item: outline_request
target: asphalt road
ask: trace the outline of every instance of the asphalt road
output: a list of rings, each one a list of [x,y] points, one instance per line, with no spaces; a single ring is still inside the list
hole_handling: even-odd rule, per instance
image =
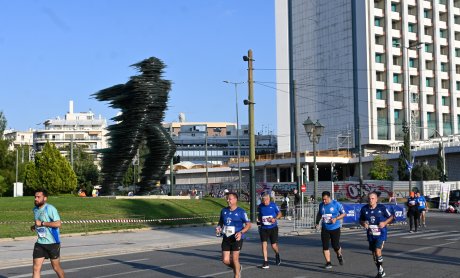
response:
[[[345,265],[340,267],[334,255],[332,261],[333,267],[330,271],[323,269],[324,261],[321,250],[321,244],[318,233],[301,236],[281,237],[280,244],[282,266],[273,266],[273,253],[270,249],[270,269],[265,270],[258,267],[261,263],[260,244],[256,234],[252,234],[244,243],[241,258],[243,269],[242,277],[298,277],[350,277],[354,278],[367,277],[375,277],[376,271],[363,230],[347,230],[342,233],[342,245],[344,252]],[[383,252],[385,270],[388,277],[460,277],[460,214],[451,214],[433,213],[428,220],[428,228],[418,233],[409,234],[406,226],[393,226]],[[232,277],[232,272],[220,262],[220,239],[216,238],[216,244],[184,248],[147,252],[62,262],[67,277],[215,277]],[[20,267],[0,270],[0,277],[31,277],[31,267]],[[55,277],[54,272],[47,263],[42,270],[42,277]]]

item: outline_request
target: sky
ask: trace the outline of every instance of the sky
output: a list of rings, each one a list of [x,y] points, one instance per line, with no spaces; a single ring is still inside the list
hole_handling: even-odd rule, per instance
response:
[[[240,82],[247,81],[247,64],[242,58],[252,48],[254,61],[254,76],[255,126],[256,132],[276,132],[275,47],[274,0],[96,0],[63,1],[51,0],[20,0],[16,1],[0,0],[0,108],[7,120],[7,128],[18,130],[41,129],[45,120],[64,116],[68,111],[69,100],[74,100],[74,112],[86,112],[90,110],[107,119],[114,117],[118,111],[109,107],[109,103],[96,101],[91,95],[100,90],[126,82],[137,73],[130,65],[152,56],[159,58],[166,64],[164,78],[173,82],[164,122],[177,121],[179,113],[184,112],[187,121],[236,122],[235,86],[222,81]],[[248,97],[248,84],[237,85],[240,126],[248,122],[248,110],[242,101]]]

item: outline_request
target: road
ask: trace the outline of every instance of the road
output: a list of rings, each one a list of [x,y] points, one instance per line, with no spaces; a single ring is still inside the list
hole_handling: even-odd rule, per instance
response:
[[[273,254],[270,249],[271,261],[270,269],[265,270],[258,267],[261,263],[260,244],[256,233],[252,233],[244,243],[241,258],[243,266],[243,277],[293,277],[297,278],[306,277],[375,277],[376,269],[369,251],[363,229],[353,229],[342,232],[342,245],[344,252],[345,266],[339,266],[334,255],[332,261],[333,267],[330,271],[323,269],[324,261],[321,250],[321,244],[318,233],[300,236],[288,236],[280,238],[282,266],[273,266]],[[427,230],[410,235],[405,226],[392,226],[389,237],[384,249],[384,267],[388,277],[459,277],[460,261],[459,257],[460,245],[460,214],[431,213]],[[67,277],[217,277],[232,277],[231,270],[220,263],[220,239],[216,237],[215,244],[183,248],[153,251],[62,262]],[[0,269],[0,277],[18,278],[31,276],[31,266]],[[45,264],[41,277],[56,277],[49,265]]]

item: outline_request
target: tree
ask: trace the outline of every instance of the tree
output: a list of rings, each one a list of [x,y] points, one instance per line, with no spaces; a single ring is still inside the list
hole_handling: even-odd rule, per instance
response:
[[[409,179],[409,173],[407,169],[407,162],[409,162],[410,150],[410,142],[409,133],[406,129],[404,132],[404,143],[401,149],[400,150],[400,154],[398,162],[398,176],[400,181],[408,181]]]
[[[425,164],[419,164],[415,165],[412,172],[412,176],[413,180],[417,181],[436,180],[439,178],[439,172],[437,168],[433,166]]]
[[[70,164],[60,153],[54,144],[47,142],[44,147],[41,153],[36,154],[34,162],[30,162],[26,167],[25,180],[25,186],[29,190],[35,190],[41,188],[45,188],[50,194],[69,193],[77,188],[77,178],[74,171],[71,168]]]
[[[386,159],[382,156],[379,155],[374,158],[369,174],[370,178],[374,180],[392,180],[393,178],[391,174],[393,170],[393,166],[387,164],[388,160]]]
[[[7,121],[5,116],[4,115],[3,111],[0,111],[0,139],[1,139],[5,130],[7,125]]]

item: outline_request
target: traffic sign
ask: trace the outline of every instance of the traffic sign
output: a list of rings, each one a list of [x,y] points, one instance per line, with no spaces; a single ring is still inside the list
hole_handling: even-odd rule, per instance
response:
[[[301,187],[301,192],[306,192],[306,184],[302,184]]]

